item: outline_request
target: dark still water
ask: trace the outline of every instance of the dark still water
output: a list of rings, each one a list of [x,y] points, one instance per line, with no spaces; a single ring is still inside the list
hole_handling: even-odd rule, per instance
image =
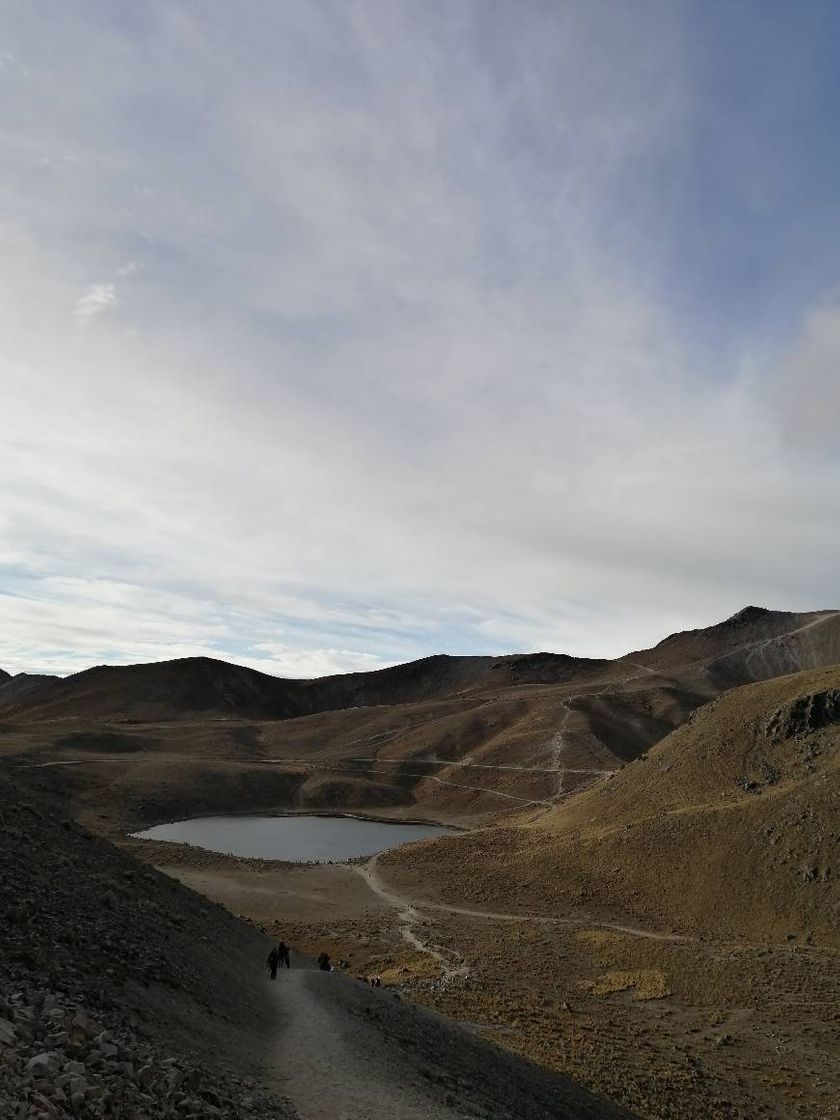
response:
[[[321,861],[342,861],[356,856],[369,855],[418,839],[447,834],[455,831],[444,826],[382,822],[338,817],[306,816],[271,817],[263,816],[198,818],[161,825],[133,835],[139,838],[185,843],[214,852],[244,857],[274,859],[296,862]]]

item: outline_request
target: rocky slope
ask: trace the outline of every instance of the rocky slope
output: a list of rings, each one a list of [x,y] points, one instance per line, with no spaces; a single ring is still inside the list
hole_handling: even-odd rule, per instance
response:
[[[0,973],[0,1116],[11,1118],[188,1117],[263,1120],[292,1116],[280,1099],[242,1078],[243,1053],[260,1054],[260,1033],[272,1030],[274,1011],[257,986],[266,940],[233,917],[150,869],[140,866],[64,817],[61,804],[0,779],[0,941],[3,951]]]

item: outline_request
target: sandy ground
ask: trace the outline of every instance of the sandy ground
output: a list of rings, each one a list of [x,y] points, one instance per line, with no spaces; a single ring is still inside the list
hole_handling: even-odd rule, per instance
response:
[[[275,870],[246,871],[161,865],[161,869],[188,886],[237,914],[241,914],[263,924],[290,922],[327,925],[338,916],[344,919],[361,918],[377,910],[389,911],[390,907],[371,890],[351,866],[337,864],[288,867]]]

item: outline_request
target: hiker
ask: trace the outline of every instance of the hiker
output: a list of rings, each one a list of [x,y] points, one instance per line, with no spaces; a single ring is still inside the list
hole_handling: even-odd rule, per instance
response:
[[[267,959],[267,964],[272,982],[276,979],[277,971],[280,958],[280,954],[276,946],[271,949]]]
[[[279,967],[282,968],[290,969],[290,948],[284,941],[280,941],[278,945]]]
[[[324,951],[322,951],[317,959],[318,966],[320,970],[329,972],[333,971],[333,967],[331,963],[329,954]]]

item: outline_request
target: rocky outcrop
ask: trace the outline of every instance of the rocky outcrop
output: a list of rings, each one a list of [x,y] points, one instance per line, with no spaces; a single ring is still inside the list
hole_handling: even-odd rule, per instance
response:
[[[801,697],[774,713],[767,725],[767,733],[772,742],[781,742],[792,737],[816,731],[840,720],[840,690],[829,689],[814,694]]]
[[[280,1116],[275,1102],[250,1082],[210,1073],[207,1068],[154,1044],[123,1022],[104,1026],[112,1017],[103,1011],[93,1012],[78,989],[71,993],[41,986],[31,978],[5,978],[0,983],[0,1114],[7,1120],[44,1120],[152,1117],[176,1120],[234,1119],[259,1120]]]

